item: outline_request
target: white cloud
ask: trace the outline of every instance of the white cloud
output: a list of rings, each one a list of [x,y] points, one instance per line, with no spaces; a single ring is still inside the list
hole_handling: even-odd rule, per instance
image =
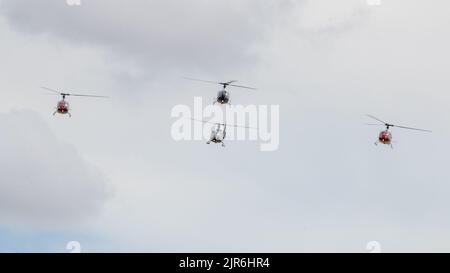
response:
[[[33,227],[61,227],[83,222],[98,214],[106,201],[108,194],[106,179],[96,168],[84,161],[73,147],[59,140],[40,117],[36,113],[28,111],[15,111],[8,113],[0,113],[0,157],[0,165],[2,170],[0,174],[0,224],[5,226],[26,225]]]

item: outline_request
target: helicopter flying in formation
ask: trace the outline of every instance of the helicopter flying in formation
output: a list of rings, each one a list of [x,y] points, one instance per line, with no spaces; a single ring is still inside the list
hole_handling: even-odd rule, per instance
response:
[[[202,80],[191,78],[186,78],[185,76],[185,79],[196,81],[222,85],[223,89],[219,91],[218,92],[213,104],[214,104],[218,103],[223,105],[226,104],[230,104],[230,93],[226,90],[228,86],[246,89],[255,90],[256,90],[256,88],[240,85],[233,84],[237,82],[238,81],[234,80],[226,82],[218,82]]]
[[[392,141],[393,137],[391,131],[390,133],[389,129],[394,127],[404,129],[419,131],[424,132],[433,132],[429,130],[415,128],[396,125],[388,123],[378,118],[371,115],[366,115],[369,117],[379,122],[380,123],[374,124],[368,124],[366,125],[377,126],[386,126],[386,130],[383,131],[379,133],[378,139],[375,143],[375,145],[382,144],[386,145],[390,145],[392,149],[393,148]]]
[[[211,134],[209,140],[205,143],[208,144],[214,143],[218,144],[220,143],[224,148],[225,146],[224,141],[226,137],[226,134],[227,124],[225,123],[215,123],[201,120],[193,119],[192,120],[200,122],[205,123],[213,124],[214,125],[211,129]],[[238,128],[256,129],[256,128],[244,126],[234,125],[227,125],[233,127]]]
[[[65,115],[67,114],[70,118],[71,117],[70,108],[70,104],[66,101],[66,97],[71,96],[76,97],[80,97],[101,98],[109,98],[106,96],[89,95],[81,94],[74,94],[61,92],[47,87],[40,87],[43,89],[53,92],[51,95],[58,95],[62,96],[62,100],[60,100],[57,104],[55,112],[52,114],[54,115],[58,114]]]
[[[378,139],[375,143],[375,145],[382,144],[389,145],[393,148],[392,142],[393,136],[390,129],[394,127],[404,129],[426,132],[433,132],[429,130],[396,125],[394,124],[388,123],[372,115],[366,115],[380,123],[374,124],[368,124],[366,125],[381,126],[385,126],[387,129],[379,133]],[[56,109],[53,115],[59,114],[71,116],[69,103],[65,99],[70,96],[77,97],[104,98],[108,98],[108,96],[104,96],[84,94],[77,94],[61,92],[47,87],[42,87],[40,88],[53,92],[49,95],[59,95],[63,98],[57,103]],[[231,125],[224,123],[216,123],[200,120],[192,119],[192,120],[204,123],[209,123],[214,125],[211,130],[211,134],[207,144],[214,143],[220,144],[225,147],[224,141],[226,137],[226,132],[227,126],[239,128],[257,129],[255,128],[236,125]],[[190,78],[185,79],[210,83],[219,84],[223,86],[223,90],[219,91],[215,99],[214,103],[225,104],[230,104],[230,93],[225,89],[229,86],[255,90],[255,88],[233,84],[237,81],[221,82],[206,81]]]

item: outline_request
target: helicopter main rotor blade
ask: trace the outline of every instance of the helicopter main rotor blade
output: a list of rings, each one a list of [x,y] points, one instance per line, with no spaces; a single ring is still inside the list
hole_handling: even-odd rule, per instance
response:
[[[235,125],[228,124],[222,123],[218,123],[218,122],[216,123],[202,120],[194,119],[196,118],[191,118],[191,120],[199,122],[211,124],[216,125],[220,124],[219,125],[234,127],[239,128],[256,129],[257,129],[257,128],[245,126]]]
[[[192,78],[187,77],[183,77],[184,79],[188,79],[189,80],[202,82],[214,84],[217,84],[225,86],[230,86],[247,89],[256,90],[256,88],[240,85],[232,84],[238,81],[234,80],[227,82],[219,82],[204,80]]]
[[[41,87],[41,89],[43,89],[56,93],[60,95],[62,95],[62,93],[56,90],[46,87]]]
[[[371,115],[367,114],[367,116],[382,123],[382,124],[387,125],[388,123],[378,118]]]
[[[228,124],[222,124],[224,125],[237,128],[240,128],[253,129],[257,130],[257,128],[248,126],[232,125]]]
[[[102,96],[94,95],[90,95],[74,94],[67,94],[68,96],[83,97],[99,98],[110,98],[107,96]]]
[[[258,90],[256,88],[245,86],[239,85],[229,84],[229,86],[231,86],[241,88],[253,90]]]
[[[380,127],[383,123],[385,126],[392,127],[396,127],[398,128],[412,130],[426,132],[431,132],[433,131],[423,129],[415,128],[411,127],[401,126],[393,124],[390,124],[378,118],[371,115],[366,115],[369,117],[380,122],[381,124],[367,124],[365,125],[374,126],[379,125]]]
[[[402,126],[393,125],[392,127],[395,127],[405,129],[418,131],[427,132],[431,133],[433,131],[428,130],[415,128]]]
[[[222,84],[230,85],[238,81],[236,80],[232,80],[224,83],[219,83],[221,84],[224,85]]]
[[[222,123],[217,123],[203,120],[195,119],[196,118],[191,118],[191,120],[199,122],[211,124],[216,125],[218,124],[223,125]]]
[[[373,126],[385,126],[382,124],[377,124],[367,123],[364,125]]]
[[[106,96],[91,95],[79,94],[75,94],[59,92],[59,91],[46,87],[41,87],[41,88],[55,93],[63,96],[68,96],[85,97],[102,98],[109,98]]]
[[[214,124],[214,125],[218,123],[208,122],[210,121],[201,120],[193,118],[191,118],[191,120],[203,123]]]
[[[195,81],[209,83],[213,84],[217,84],[222,85],[223,83],[212,81],[203,80],[192,78],[186,77],[182,77],[185,79]]]

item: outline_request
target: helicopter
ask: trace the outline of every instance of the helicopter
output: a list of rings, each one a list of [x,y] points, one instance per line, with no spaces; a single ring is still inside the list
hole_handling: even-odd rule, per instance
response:
[[[209,83],[222,85],[223,89],[218,92],[216,98],[215,98],[213,103],[214,105],[217,103],[224,105],[226,104],[230,104],[230,93],[225,89],[229,86],[241,88],[246,89],[256,90],[256,88],[240,85],[233,84],[237,82],[238,81],[234,80],[226,82],[220,82],[208,81],[191,78],[186,78],[185,76],[185,79],[196,81]]]
[[[62,100],[57,103],[56,110],[53,114],[54,115],[58,114],[65,115],[67,114],[70,118],[71,117],[70,108],[70,104],[66,101],[66,97],[70,96],[79,97],[103,98],[108,98],[107,96],[87,95],[75,94],[59,92],[59,91],[49,88],[45,87],[41,87],[41,88],[54,93],[49,94],[52,95],[60,95],[62,96]]]
[[[193,119],[192,120],[200,122],[205,123],[213,124],[214,125],[211,129],[211,134],[209,140],[205,143],[208,144],[214,143],[218,144],[220,143],[222,147],[225,147],[224,141],[226,137],[226,132],[227,124],[225,123],[215,123],[201,120]],[[227,125],[232,127],[241,128],[256,129],[256,128],[244,126],[232,125]]]
[[[392,141],[393,137],[391,132],[388,130],[392,127],[394,127],[404,129],[412,130],[431,133],[432,131],[428,130],[415,128],[396,125],[388,123],[378,118],[371,115],[366,115],[369,117],[381,123],[379,124],[368,124],[366,125],[377,126],[386,126],[386,130],[381,132],[380,133],[378,139],[375,143],[375,145],[382,144],[386,145],[390,145],[392,149],[393,148]]]

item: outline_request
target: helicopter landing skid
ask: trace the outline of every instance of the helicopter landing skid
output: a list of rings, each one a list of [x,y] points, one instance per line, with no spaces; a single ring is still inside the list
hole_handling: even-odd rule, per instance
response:
[[[72,116],[70,112],[67,112],[67,114],[69,117],[70,119]],[[59,111],[55,111],[53,114],[54,117],[58,112]]]

